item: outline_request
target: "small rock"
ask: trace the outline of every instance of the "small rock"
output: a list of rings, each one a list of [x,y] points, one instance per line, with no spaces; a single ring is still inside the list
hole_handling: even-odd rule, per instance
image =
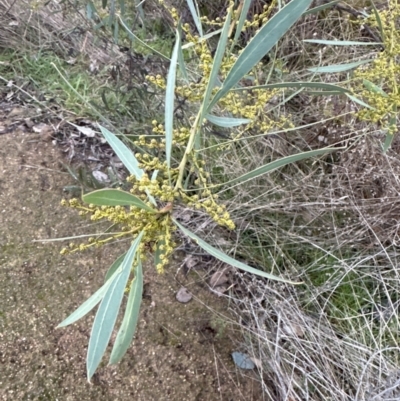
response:
[[[92,128],[88,127],[84,127],[75,125],[75,126],[78,130],[80,132],[87,137],[95,137],[96,133]]]
[[[25,113],[26,115],[26,108],[19,107],[15,107],[8,115],[7,117],[10,118],[22,117]]]
[[[41,137],[45,140],[52,140],[53,138],[54,130],[51,126],[44,123],[40,123],[32,127],[32,131],[41,135]]]
[[[29,118],[27,118],[24,120],[26,125],[28,129],[32,129],[33,125],[34,127],[34,122]]]
[[[210,281],[210,286],[213,288],[220,286],[228,282],[229,278],[228,277],[225,273],[225,270],[221,270],[216,272],[211,276]]]
[[[43,134],[44,133],[47,131],[51,131],[52,129],[50,126],[44,123],[40,123],[30,127],[27,123],[28,128],[32,128],[32,131],[35,133]],[[29,119],[25,119],[25,123],[27,120]]]
[[[213,288],[213,292],[214,291],[216,295],[220,297],[221,296],[227,291],[227,287],[223,285],[219,286],[217,286]]]
[[[185,258],[184,262],[186,266],[186,268],[190,270],[194,268],[199,262],[199,259],[197,257],[190,255],[189,255]]]
[[[92,170],[92,174],[95,179],[101,183],[106,183],[110,181],[108,175],[98,170],[94,170],[93,172]]]
[[[247,370],[251,370],[255,368],[256,366],[251,357],[243,353],[239,352],[234,352],[231,354],[234,362],[239,368]]]
[[[178,302],[183,303],[187,303],[191,300],[193,296],[192,295],[185,287],[181,287],[178,291],[176,295],[176,298]]]

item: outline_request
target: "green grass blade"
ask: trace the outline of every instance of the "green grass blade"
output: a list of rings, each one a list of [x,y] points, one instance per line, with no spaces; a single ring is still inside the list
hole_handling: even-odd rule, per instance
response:
[[[136,275],[131,286],[125,311],[124,317],[117,335],[110,358],[109,364],[118,363],[125,354],[131,343],[135,332],[139,316],[143,290],[143,280],[142,265],[139,259],[136,269]]]
[[[203,35],[202,25],[199,17],[197,3],[195,7],[193,0],[187,0],[187,3],[193,19],[200,36],[201,38]]]
[[[142,231],[132,244],[125,257],[120,267],[121,272],[111,283],[99,307],[92,327],[87,356],[87,376],[89,381],[100,363],[109,342],[117,317],[123,297],[125,289],[136,253],[144,232]]]
[[[307,40],[303,40],[303,42],[333,46],[359,46],[378,45],[382,45],[382,43],[378,42],[370,42],[350,41],[329,40],[309,39],[305,39]]]
[[[322,66],[310,68],[307,70],[314,73],[333,73],[344,72],[358,67],[361,65],[369,63],[373,61],[374,60],[370,59],[368,60],[364,60],[345,64],[341,64],[326,66]]]
[[[139,0],[135,0],[135,8],[137,8],[139,12],[139,15],[143,23],[145,22],[145,16],[143,6],[143,1]],[[123,13],[122,15],[124,15]]]
[[[238,118],[222,117],[216,116],[209,114],[205,116],[208,121],[215,125],[225,128],[229,128],[239,126],[241,125],[250,123],[251,121],[250,119],[242,118]]]
[[[169,61],[170,60],[168,56],[158,51],[142,40],[129,29],[128,25],[123,19],[121,16],[118,16],[121,26],[126,32],[129,38],[132,42],[136,41],[149,50],[153,53],[155,53],[164,59]]]
[[[205,91],[201,109],[203,113],[207,113],[210,98],[216,82],[217,80],[218,74],[226,49],[232,13],[232,6],[228,10],[228,11],[224,25],[219,39],[218,44],[213,61],[213,64],[207,86]],[[202,119],[199,120],[202,121]]]
[[[237,183],[247,181],[255,178],[259,176],[270,172],[286,165],[308,158],[316,156],[335,151],[343,148],[324,148],[322,149],[314,150],[300,153],[279,159],[251,171],[241,176],[227,182],[224,185]]]
[[[300,17],[307,9],[311,3],[311,0],[296,0],[289,3],[284,7],[267,22],[252,39],[239,56],[229,72],[221,88],[214,97],[210,104],[209,110],[241,80],[277,43],[280,39]]]
[[[176,32],[177,37],[173,51],[170,64],[167,80],[166,92],[165,99],[165,132],[166,146],[165,150],[166,154],[166,160],[168,168],[170,168],[171,154],[172,149],[173,133],[174,107],[175,91],[176,75],[178,55],[180,46],[180,34],[178,29]]]
[[[236,28],[235,34],[232,45],[231,46],[231,51],[239,39],[239,38],[246,20],[249,9],[252,2],[252,0],[244,0],[242,10]]]
[[[105,276],[105,280],[104,281],[106,282],[112,277],[114,273],[119,267],[124,259],[126,255],[126,251],[125,253],[121,254],[113,263],[108,270]]]
[[[335,0],[330,2],[310,9],[304,13],[304,15],[315,14],[326,9],[331,7],[343,0]]]
[[[316,89],[327,90],[344,93],[351,91],[341,87],[337,85],[318,82],[282,82],[280,83],[268,84],[262,85],[245,87],[233,88],[232,91],[254,90],[257,89],[267,89],[267,90],[283,88],[283,89],[288,88],[312,88]]]
[[[255,274],[262,277],[273,280],[287,283],[292,284],[302,284],[298,282],[293,282],[265,272],[249,266],[227,255],[221,251],[213,247],[193,233],[184,227],[174,219],[173,220],[174,222],[181,231],[190,238],[194,240],[198,245],[208,253],[218,259],[230,265],[238,268],[249,273]]]
[[[83,201],[88,204],[92,204],[102,206],[135,206],[141,209],[156,213],[157,211],[150,207],[140,199],[128,192],[123,191],[118,189],[100,189],[86,194],[82,196]]]

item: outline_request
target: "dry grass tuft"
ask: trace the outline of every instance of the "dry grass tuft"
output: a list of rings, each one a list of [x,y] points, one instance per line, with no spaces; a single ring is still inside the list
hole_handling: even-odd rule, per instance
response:
[[[385,155],[381,148],[386,134],[378,127],[358,121],[351,112],[356,108],[343,97],[311,97],[301,94],[275,109],[274,113],[290,113],[298,128],[291,131],[272,133],[241,140],[223,154],[218,165],[223,180],[227,181],[278,158],[328,145],[347,148],[312,161],[300,162],[232,188],[224,188],[220,193],[230,205],[230,211],[237,224],[235,252],[257,266],[266,266],[270,272],[304,281],[302,285],[291,287],[242,275],[241,291],[231,295],[241,310],[242,327],[245,341],[240,345],[258,361],[267,400],[313,401],[394,400],[400,398],[400,339],[399,335],[400,273],[398,268],[399,248],[400,180],[399,138],[395,138],[391,148]],[[284,62],[288,72],[284,79],[290,81],[307,79],[307,67],[351,62],[373,56],[379,49],[346,47],[324,48],[302,42],[302,39],[373,40],[370,29],[362,29],[354,17],[361,9],[352,6],[353,14],[336,8],[326,12],[323,17],[307,16],[281,44],[275,59]],[[351,80],[351,73],[320,76],[322,82],[333,83]],[[343,4],[345,10],[352,5]]]
[[[109,64],[116,59],[121,58],[122,54],[117,46],[111,43],[110,39],[102,38],[102,46],[95,42],[100,39],[95,37],[88,22],[85,17],[85,8],[67,10],[66,3],[64,5],[55,1],[50,1],[43,4],[26,0],[0,0],[0,23],[2,27],[0,34],[0,48],[37,52],[50,51],[67,60],[80,56],[86,57],[88,62],[97,68],[101,65]]]

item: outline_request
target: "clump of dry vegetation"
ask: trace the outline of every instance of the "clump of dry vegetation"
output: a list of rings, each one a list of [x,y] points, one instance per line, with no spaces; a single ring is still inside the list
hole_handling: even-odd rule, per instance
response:
[[[261,70],[273,83],[308,81],[340,85],[352,92],[359,102],[341,93],[317,94],[301,91],[279,91],[265,101],[265,114],[275,121],[290,119],[291,124],[237,132],[210,126],[204,152],[205,158],[214,161],[207,170],[214,183],[224,183],[279,158],[327,146],[341,148],[332,154],[289,165],[236,186],[223,186],[219,194],[236,225],[235,233],[226,233],[200,211],[192,217],[191,224],[204,238],[257,267],[265,268],[274,274],[301,280],[303,284],[295,286],[265,281],[245,274],[239,275],[229,297],[234,300],[241,333],[240,344],[256,361],[266,399],[298,401],[309,400],[392,400],[400,398],[399,319],[399,270],[397,266],[399,240],[400,144],[397,135],[397,105],[391,104],[386,121],[367,119],[365,103],[375,107],[396,84],[381,81],[378,75],[365,75],[369,64],[360,63],[370,59],[380,60],[388,49],[390,29],[380,29],[379,16],[382,24],[398,7],[396,1],[388,0],[373,6],[370,1],[342,2],[326,7],[327,1],[319,1],[312,5],[321,9],[302,18],[263,61]],[[152,2],[135,11],[130,10],[136,32],[150,48],[158,46],[173,20],[158,3]],[[199,7],[210,22],[223,17],[224,4],[201,2]],[[3,0],[1,5],[19,24],[31,27],[33,21]],[[168,20],[168,26],[146,38],[146,27],[140,13],[151,16],[155,25]],[[190,109],[190,99],[182,92],[178,98],[177,116],[184,121]],[[353,63],[361,66],[323,74],[318,68]],[[272,2],[255,1],[249,13],[249,20]],[[147,102],[163,101],[163,94],[154,88],[150,99],[143,97],[143,108],[148,109]],[[48,43],[66,43],[54,36],[60,31],[53,26],[44,36]],[[350,42],[347,46],[307,42],[314,39]],[[181,2],[183,22],[194,25],[185,5]],[[17,42],[22,49],[31,44],[22,33]],[[189,54],[187,64],[197,74],[194,54]],[[92,30],[89,18],[87,32],[94,39],[100,32]],[[364,46],[353,42],[377,42],[382,44]],[[234,139],[234,146],[223,146],[227,138]],[[129,38],[122,35],[120,45],[125,46]],[[145,71],[163,76],[165,70]],[[8,32],[0,41],[6,47]],[[244,33],[239,46],[249,40]],[[273,4],[275,13],[281,2]],[[67,11],[76,18],[73,8]],[[111,34],[105,29],[101,37]],[[43,42],[34,44],[41,50]],[[144,47],[138,47],[138,52],[144,53]],[[398,61],[396,53],[393,57],[396,66]],[[170,36],[166,46],[172,47]],[[29,15],[41,15],[31,10]],[[147,124],[150,133],[152,119]]]

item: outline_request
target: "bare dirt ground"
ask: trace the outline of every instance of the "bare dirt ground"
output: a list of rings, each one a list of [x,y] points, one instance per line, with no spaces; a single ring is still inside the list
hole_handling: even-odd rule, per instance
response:
[[[33,133],[24,123],[24,111],[3,103],[0,107],[0,249],[0,400],[102,400],[171,401],[264,400],[255,372],[243,374],[232,362],[231,353],[235,348],[233,339],[240,340],[232,325],[223,323],[218,314],[227,315],[227,303],[210,292],[196,277],[189,276],[184,283],[196,297],[187,304],[177,303],[175,295],[180,286],[176,278],[177,266],[171,266],[167,274],[159,277],[149,264],[145,270],[145,291],[137,336],[124,359],[119,365],[108,367],[104,362],[90,385],[85,378],[85,360],[93,313],[76,324],[64,329],[54,329],[57,325],[99,287],[110,264],[118,254],[118,250],[110,248],[64,257],[59,254],[62,243],[40,243],[32,240],[70,236],[91,232],[89,223],[81,219],[74,210],[62,208],[59,201],[64,197],[63,187],[71,183],[71,177],[60,169],[61,152],[45,135]]]

